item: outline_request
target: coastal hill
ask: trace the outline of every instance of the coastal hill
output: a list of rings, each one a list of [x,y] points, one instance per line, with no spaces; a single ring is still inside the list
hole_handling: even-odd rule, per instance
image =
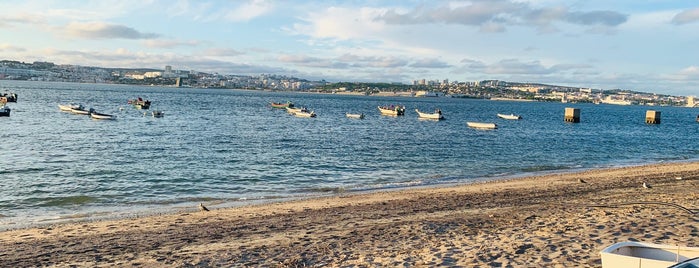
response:
[[[604,103],[622,105],[651,105],[696,107],[694,97],[675,96],[618,89],[607,90],[536,83],[511,82],[496,80],[486,80],[465,82],[461,81],[414,80],[412,84],[376,82],[340,82],[314,81],[282,75],[270,74],[262,74],[257,76],[210,73],[188,70],[176,70],[167,65],[164,69],[144,68],[111,68],[71,65],[62,65],[49,62],[37,62],[29,63],[7,60],[0,60],[0,80],[20,80],[62,82],[122,84],[170,86],[201,88],[223,88],[280,91],[298,91],[340,94],[417,97],[424,96],[441,96],[503,100]]]

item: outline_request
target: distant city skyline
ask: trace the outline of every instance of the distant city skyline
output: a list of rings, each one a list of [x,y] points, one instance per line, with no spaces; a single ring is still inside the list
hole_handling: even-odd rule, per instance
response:
[[[699,90],[699,53],[695,53],[699,38],[699,4],[691,1],[603,1],[523,0],[405,1],[157,1],[68,1],[11,0],[0,2],[0,58],[28,62],[39,61],[111,68],[147,68],[162,69],[169,64],[174,69],[226,74],[255,75],[266,73],[292,76],[312,80],[363,82],[398,82],[410,84],[415,80],[477,81],[487,79],[551,84],[602,89],[625,89],[675,95],[696,95]]]

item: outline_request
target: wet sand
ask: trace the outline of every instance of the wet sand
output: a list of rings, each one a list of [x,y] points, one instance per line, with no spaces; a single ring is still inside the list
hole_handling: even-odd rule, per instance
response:
[[[699,247],[699,162],[630,167],[548,175],[455,186],[358,194],[222,209],[210,206],[208,211],[193,210],[173,214],[103,221],[61,224],[0,232],[0,267],[48,266],[61,267],[291,267],[420,267],[431,266],[484,267],[601,267],[599,252],[605,247],[620,241],[635,241]],[[676,204],[690,210],[684,210],[664,203]],[[641,187],[644,181],[652,188]]]

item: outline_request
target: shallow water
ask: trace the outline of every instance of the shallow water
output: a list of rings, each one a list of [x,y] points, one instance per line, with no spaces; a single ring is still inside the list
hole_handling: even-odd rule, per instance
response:
[[[493,101],[468,99],[354,96],[213,89],[170,88],[115,85],[0,81],[0,91],[18,92],[19,102],[7,104],[13,109],[11,117],[1,118],[0,226],[5,228],[21,224],[53,221],[59,219],[112,215],[188,207],[200,202],[229,205],[254,200],[272,200],[353,191],[466,182],[532,173],[695,159],[699,158],[699,124],[694,121],[699,110],[687,108]],[[102,121],[58,111],[58,105],[70,102],[82,103],[99,111],[118,115],[117,121]],[[316,118],[296,118],[281,110],[268,107],[270,102],[292,101],[299,106],[306,106],[318,114]],[[164,110],[165,118],[153,118],[125,103],[136,97],[152,100],[152,109]],[[406,117],[381,117],[376,107],[390,104],[406,105]],[[437,121],[418,120],[414,108],[426,111],[441,108],[447,120]],[[581,108],[581,122],[576,124],[563,122],[564,107]],[[496,122],[500,128],[488,131],[467,128],[465,121]],[[661,110],[662,124],[645,125],[645,110]],[[497,118],[495,113],[514,113],[523,116],[523,120],[511,121]],[[345,118],[345,112],[364,113],[367,117],[362,120]]]

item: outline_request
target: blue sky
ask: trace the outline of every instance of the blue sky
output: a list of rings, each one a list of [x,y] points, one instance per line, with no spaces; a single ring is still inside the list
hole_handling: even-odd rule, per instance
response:
[[[279,74],[314,80],[340,81],[409,82],[417,79],[461,81],[497,80],[544,83],[604,89],[627,89],[677,95],[699,95],[699,1],[628,0],[592,0],[586,1],[530,0],[412,1],[266,1],[126,0],[64,1],[2,0],[0,4],[0,58],[28,62],[39,61],[101,67],[145,67],[163,69],[166,64],[178,69],[241,75]]]

